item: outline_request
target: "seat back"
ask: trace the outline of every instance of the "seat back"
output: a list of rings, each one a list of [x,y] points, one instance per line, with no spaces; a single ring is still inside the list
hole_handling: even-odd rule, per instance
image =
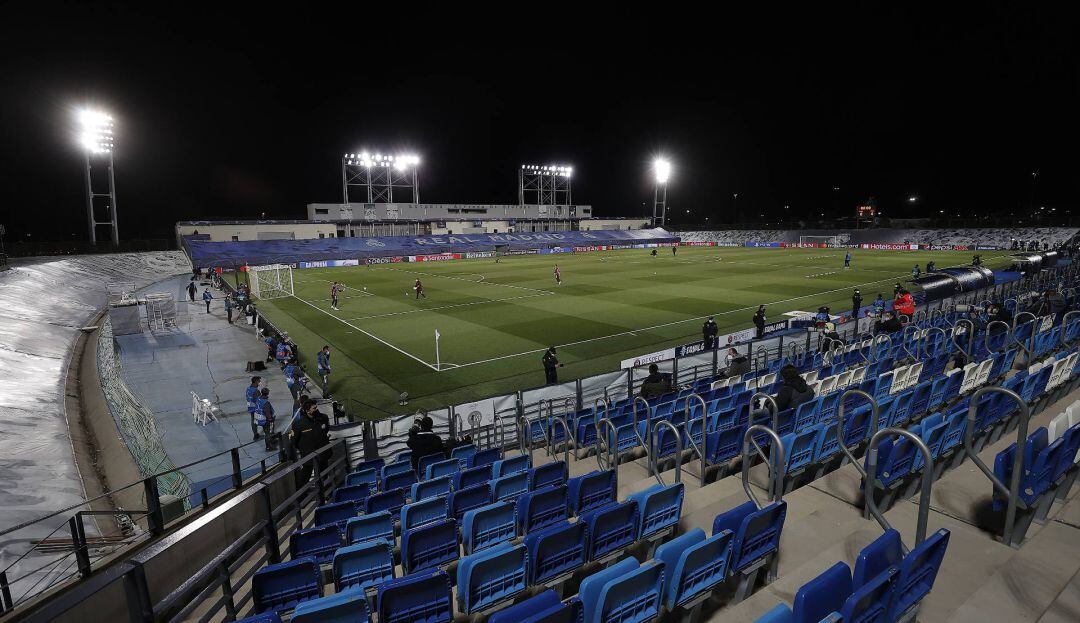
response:
[[[818,623],[832,612],[841,610],[845,601],[852,593],[851,573],[846,563],[838,562],[818,576],[804,584],[796,594],[793,604],[793,623]]]
[[[376,489],[379,481],[377,468],[372,467],[357,470],[347,475],[345,484],[349,486],[368,484],[370,490]]]
[[[335,550],[341,546],[342,535],[337,525],[330,524],[297,531],[291,534],[289,540],[290,555],[294,559],[305,557],[313,557],[320,563],[329,562],[332,558]]]
[[[467,466],[471,468],[478,467],[485,465],[494,465],[494,463],[502,459],[502,448],[488,448],[479,450],[474,454],[468,458]]]
[[[348,501],[322,505],[314,509],[313,523],[315,527],[330,525],[336,526],[340,531],[344,530],[346,522],[350,519],[359,515],[356,503]]]
[[[610,581],[625,575],[639,568],[639,563],[634,557],[630,556],[619,561],[584,578],[579,587],[578,594],[581,604],[581,616],[578,620],[582,623],[601,623],[598,619],[597,614],[604,586]]]
[[[470,468],[455,473],[452,478],[454,489],[464,489],[468,487],[482,484],[486,486],[491,481],[492,469],[491,465],[486,465],[478,467]]]
[[[848,623],[875,623],[886,621],[886,617],[890,603],[893,597],[898,573],[897,567],[891,566],[869,579],[866,583],[856,587],[852,593],[844,602],[841,612],[841,620]]]
[[[387,477],[397,474],[414,471],[410,461],[407,460],[403,461],[396,461],[382,466],[381,469],[380,480],[385,481]]]
[[[457,567],[457,587],[460,609],[467,616],[491,607],[505,600],[510,599],[523,592],[527,586],[526,571],[529,565],[525,545],[502,544],[463,558]]]
[[[575,523],[563,522],[554,524],[526,534],[523,543],[528,553],[529,567],[529,584],[533,585],[543,583],[581,567],[587,562],[587,553],[588,533],[586,524],[580,521]]]
[[[516,534],[516,516],[514,504],[506,502],[498,502],[467,511],[464,515],[462,526],[462,536],[465,553],[470,554],[512,540]]]
[[[450,458],[458,460],[462,462],[467,466],[468,466],[469,459],[477,453],[477,449],[474,444],[468,443],[470,444],[465,444],[454,447],[451,451]]]
[[[448,497],[449,516],[461,521],[466,511],[490,504],[491,500],[491,491],[487,483],[483,483],[463,489],[452,491]]]
[[[429,478],[432,476],[428,476],[428,468],[432,465],[443,462],[447,460],[445,454],[442,452],[438,452],[420,457],[417,464],[417,475],[421,478]]]
[[[574,620],[572,616],[572,610],[569,604],[564,604],[554,590],[550,589],[514,605],[501,609],[491,614],[487,619],[487,623],[570,623]]]
[[[404,505],[400,511],[400,526],[403,531],[448,518],[448,500],[446,496],[435,497]]]
[[[593,618],[593,623],[647,623],[659,617],[662,601],[664,570],[663,564],[647,563],[642,566],[607,581],[602,588],[595,607]]]
[[[392,474],[388,476],[383,482],[383,490],[388,491],[396,489],[402,489],[411,490],[412,486],[418,482],[416,472],[410,471]]]
[[[461,463],[455,459],[447,459],[438,461],[427,465],[424,472],[424,478],[429,479],[436,478],[442,476],[451,476],[461,470]]]
[[[386,540],[392,542],[394,538],[394,526],[393,517],[388,510],[363,515],[349,520],[345,526],[346,544],[355,544],[371,540]]]
[[[419,573],[385,582],[379,586],[376,602],[379,623],[451,623],[454,611],[451,599],[451,583],[448,575],[440,569],[423,573]]]
[[[333,492],[332,499],[335,502],[352,502],[356,503],[361,502],[367,498],[371,492],[371,487],[367,484],[358,484],[356,485],[346,485],[337,487]]]
[[[669,528],[677,524],[681,516],[684,493],[684,486],[680,481],[669,485],[655,485],[647,489],[632,494],[628,497],[636,501],[640,510],[639,515],[640,526],[638,532],[638,538],[646,538]]]
[[[531,531],[554,523],[568,519],[567,488],[565,484],[551,486],[524,494],[518,498],[516,505],[519,534],[525,534]]]
[[[372,495],[365,500],[364,505],[364,510],[365,514],[371,514],[386,510],[396,516],[405,502],[405,489],[394,489]]]
[[[734,519],[742,519],[734,531],[731,568],[736,571],[740,571],[761,559],[777,551],[786,515],[786,502],[774,503],[758,510],[753,502],[749,502],[718,516],[714,522],[714,535],[723,529],[727,529]],[[729,513],[734,513],[731,517],[725,517]]]
[[[903,558],[902,544],[899,532],[894,529],[889,529],[876,539],[863,548],[857,558],[852,576],[853,587],[857,589],[865,585],[877,576],[883,573],[891,567],[899,565]]]
[[[567,489],[569,510],[572,515],[578,515],[588,510],[608,504],[616,500],[615,479],[615,470],[604,470],[602,471],[594,471],[584,475],[571,478],[567,481]]]
[[[590,511],[579,517],[579,521],[588,525],[589,546],[588,551],[590,561],[596,560],[611,552],[618,550],[635,542],[638,538],[639,512],[637,503],[633,499],[622,502],[615,503]]]
[[[947,529],[940,529],[914,548],[904,559],[900,565],[893,598],[886,620],[896,620],[917,604],[931,591],[948,545],[950,533]]]
[[[812,426],[796,434],[789,434],[782,437],[783,446],[789,451],[785,458],[787,463],[785,472],[789,474],[806,466],[812,462],[818,434],[816,428]]]
[[[529,475],[527,471],[519,472],[495,478],[491,482],[492,499],[496,501],[515,501],[521,495],[529,491]]]
[[[704,531],[699,528],[695,528],[680,536],[659,546],[653,558],[664,563],[664,601],[669,611],[711,590],[726,579],[733,535],[730,531],[724,531],[711,537],[706,538]]]
[[[333,558],[333,574],[335,586],[335,592],[339,593],[349,588],[366,588],[394,578],[393,547],[388,541],[378,540],[351,545],[339,548]]]
[[[451,518],[401,532],[401,561],[404,573],[409,574],[438,566],[458,559],[459,549],[457,522]]]
[[[411,488],[411,498],[415,501],[419,501],[434,497],[447,496],[452,490],[452,479],[447,476],[421,481],[414,484]]]
[[[366,596],[362,592],[355,591],[347,593],[330,595],[298,604],[291,617],[291,622],[302,623],[342,623],[365,622],[370,621],[370,610]]]
[[[494,462],[493,477],[499,477],[527,471],[530,466],[530,459],[528,455],[516,455]]]
[[[562,461],[555,461],[533,468],[530,472],[530,490],[538,490],[549,486],[565,484],[567,477],[567,465]]]
[[[252,592],[254,611],[258,613],[270,611],[280,612],[295,608],[298,603],[323,596],[323,583],[319,564],[313,557],[306,557],[268,566],[258,570],[252,578]]]

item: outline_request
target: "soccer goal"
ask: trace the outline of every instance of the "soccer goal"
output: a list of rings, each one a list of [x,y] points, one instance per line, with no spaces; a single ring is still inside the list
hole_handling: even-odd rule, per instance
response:
[[[799,241],[800,245],[811,245],[816,246],[827,245],[825,246],[839,245],[840,241],[838,236],[801,236]]]
[[[282,264],[258,266],[247,267],[248,280],[252,296],[259,299],[264,300],[293,296],[294,288],[292,270],[291,266]]]

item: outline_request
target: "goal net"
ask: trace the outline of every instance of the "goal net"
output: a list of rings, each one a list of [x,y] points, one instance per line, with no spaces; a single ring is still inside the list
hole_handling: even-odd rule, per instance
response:
[[[835,245],[840,244],[839,237],[834,235],[835,236],[801,236],[799,241],[801,246],[810,246],[817,247]]]
[[[248,280],[252,296],[259,299],[265,300],[293,296],[294,292],[292,269],[289,265],[278,264],[274,265],[247,267]]]

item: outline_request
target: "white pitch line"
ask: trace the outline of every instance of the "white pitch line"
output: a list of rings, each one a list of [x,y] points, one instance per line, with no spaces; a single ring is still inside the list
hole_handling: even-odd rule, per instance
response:
[[[376,296],[363,290],[358,290],[354,288],[346,286],[342,283],[344,291],[349,291],[364,295],[365,296]],[[302,283],[310,283],[313,281],[320,281],[328,283],[335,283],[335,281],[324,279],[316,278],[312,278],[310,281],[305,279],[304,280],[296,279],[297,282]]]
[[[752,305],[746,307],[708,315],[695,317],[652,326],[640,328],[598,337],[562,344],[554,345],[558,348],[573,346],[618,337],[675,325],[701,320],[710,316],[720,316],[757,309],[758,305]],[[765,303],[766,306],[776,305],[851,289],[863,287],[892,280],[896,278],[903,278],[903,274],[898,277],[893,277],[814,293],[807,295]],[[548,348],[541,348],[463,364],[458,367],[465,367],[544,352]]]
[[[371,333],[360,328],[346,320],[335,315],[325,310],[302,298],[293,295],[294,298],[331,317],[361,333],[394,350],[420,363],[434,371],[439,371],[436,367],[417,357],[395,346]]]
[[[393,267],[379,267],[374,270],[391,270],[447,279],[463,281],[485,285],[512,288],[535,292],[541,292],[554,295],[554,291],[545,290],[495,282],[480,281],[476,281],[448,275],[444,275]],[[465,273],[468,274],[479,274],[477,273]]]
[[[485,304],[544,296],[554,294],[552,293],[538,293],[532,294],[505,298],[471,302],[467,303],[448,305],[438,307],[408,310],[396,312],[371,315],[353,318],[350,320],[362,320],[379,318],[425,312],[431,312],[446,309]]]

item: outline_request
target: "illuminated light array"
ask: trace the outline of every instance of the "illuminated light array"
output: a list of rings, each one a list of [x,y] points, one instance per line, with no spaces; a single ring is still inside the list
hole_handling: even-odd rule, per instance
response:
[[[569,177],[573,174],[573,167],[565,165],[545,165],[523,164],[520,169],[529,174]]]
[[[345,164],[353,166],[360,166],[368,168],[377,167],[392,167],[398,170],[405,170],[420,164],[420,159],[418,155],[412,154],[386,155],[377,153],[373,154],[366,152],[361,152],[357,153],[347,153],[343,154],[343,159]]]
[[[78,118],[81,129],[79,139],[80,144],[88,153],[103,154],[111,153],[114,145],[113,134],[113,118],[105,112],[90,110],[83,110],[78,113]]]
[[[670,162],[663,158],[657,158],[654,163],[654,170],[657,183],[662,184],[666,184],[670,176],[672,168]]]

